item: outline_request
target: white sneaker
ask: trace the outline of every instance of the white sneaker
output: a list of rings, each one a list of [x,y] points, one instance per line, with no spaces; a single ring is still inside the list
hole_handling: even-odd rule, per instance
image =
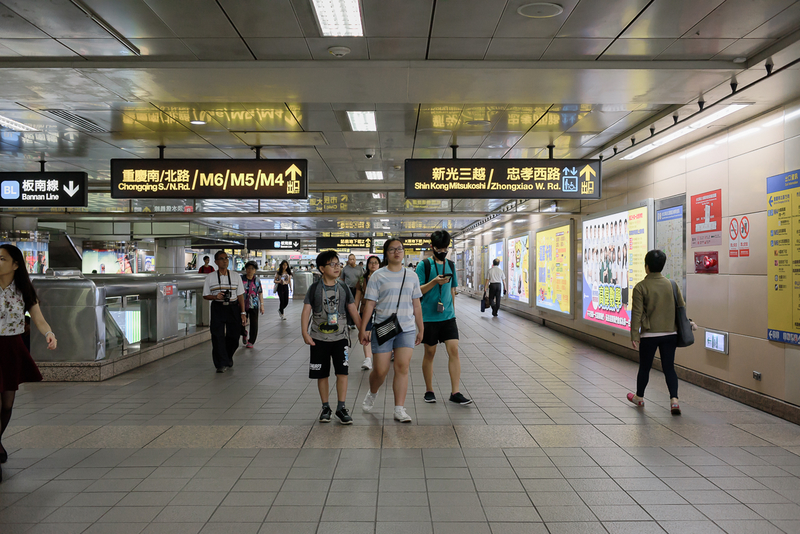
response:
[[[363,363],[362,364],[361,369],[364,370],[371,370],[372,368],[372,358],[365,358]]]
[[[362,411],[369,414],[373,410],[376,397],[377,397],[377,393],[373,395],[369,390],[366,395],[362,404]]]
[[[283,320],[287,320],[285,314],[281,314],[281,319]]]
[[[412,420],[403,407],[395,408],[394,415],[394,419],[400,422],[404,423],[408,423],[412,422]]]

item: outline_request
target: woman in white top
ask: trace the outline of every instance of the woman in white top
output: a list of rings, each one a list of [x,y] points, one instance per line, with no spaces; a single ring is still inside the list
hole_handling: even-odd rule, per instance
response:
[[[36,294],[29,277],[21,250],[12,245],[4,244],[0,246],[0,435],[0,440],[10,421],[16,392],[20,383],[41,381],[42,377],[25,344],[22,335],[25,330],[25,312],[29,313],[32,321],[46,338],[48,349],[53,350],[57,347],[56,337],[42,315]],[[8,455],[0,442],[0,463],[6,463]],[[2,471],[0,471],[0,483],[2,480]]]

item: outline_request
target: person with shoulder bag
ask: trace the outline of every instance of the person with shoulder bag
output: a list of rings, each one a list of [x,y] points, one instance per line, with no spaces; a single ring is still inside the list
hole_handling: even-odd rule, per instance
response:
[[[24,257],[20,249],[10,244],[1,244],[0,249],[0,440],[10,421],[16,394],[20,383],[41,381],[42,377],[23,340],[25,329],[25,312],[29,313],[32,322],[44,336],[49,350],[55,350],[57,346],[57,339],[50,326],[44,319],[35,290],[29,278]],[[0,464],[7,462],[8,454],[0,443]],[[2,473],[0,469],[0,482],[2,482]]]
[[[283,260],[280,264],[279,268],[274,279],[275,285],[274,289],[279,298],[279,315],[282,320],[286,320],[284,311],[288,305],[289,301],[290,287],[293,287],[293,278],[292,271],[287,260]]]
[[[248,336],[248,330],[246,326],[242,326],[242,332],[243,342],[247,348],[253,348],[257,338],[258,332],[258,313],[264,314],[263,293],[262,283],[256,274],[257,268],[257,263],[250,261],[245,264],[245,274],[241,274],[245,294],[244,296],[246,316],[250,327]]]
[[[632,348],[639,350],[639,364],[636,393],[627,393],[627,400],[640,407],[644,407],[644,394],[648,381],[656,351],[660,354],[663,371],[670,396],[670,410],[673,415],[681,415],[678,394],[678,379],[674,365],[676,348],[692,343],[688,339],[691,331],[696,329],[696,324],[686,319],[684,310],[682,321],[678,321],[679,313],[686,305],[678,286],[662,275],[662,271],[667,260],[665,253],[660,250],[650,250],[645,257],[645,267],[646,277],[633,288],[631,327]],[[684,332],[688,328],[690,333]]]

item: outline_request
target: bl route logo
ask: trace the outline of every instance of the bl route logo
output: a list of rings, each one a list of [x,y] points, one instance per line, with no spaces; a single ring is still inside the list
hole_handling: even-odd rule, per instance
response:
[[[3,181],[0,185],[0,195],[3,199],[10,200],[14,200],[19,199],[20,195],[20,187],[19,182],[15,181]]]

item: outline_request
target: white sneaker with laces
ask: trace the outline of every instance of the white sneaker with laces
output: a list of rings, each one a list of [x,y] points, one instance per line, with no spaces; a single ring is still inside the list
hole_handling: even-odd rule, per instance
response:
[[[362,364],[361,369],[364,370],[371,370],[372,368],[372,358],[365,358],[363,363]]]
[[[408,423],[412,422],[412,420],[403,407],[395,408],[394,415],[394,419],[400,422],[404,423]]]
[[[373,409],[377,393],[373,395],[369,390],[366,395],[362,404],[362,411],[366,413],[370,413]]]

